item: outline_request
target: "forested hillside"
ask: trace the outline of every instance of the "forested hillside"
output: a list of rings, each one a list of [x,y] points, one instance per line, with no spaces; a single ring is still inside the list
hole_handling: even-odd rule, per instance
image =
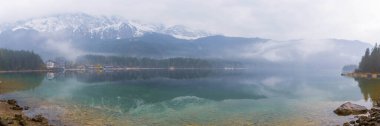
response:
[[[128,57],[110,56],[90,55],[85,55],[87,56],[82,56],[77,59],[76,62],[78,64],[90,64],[94,65],[99,64],[104,65],[123,66],[132,67],[153,68],[168,68],[172,67],[179,68],[210,68],[211,66],[210,62],[206,60],[190,58],[176,58],[162,59],[142,58]]]
[[[17,51],[6,49],[0,49],[0,70],[35,70],[43,68],[44,66],[43,59],[42,61],[41,57],[33,52],[27,51]]]
[[[377,46],[377,43],[371,51],[369,48],[366,49],[365,54],[362,58],[361,62],[359,64],[359,70],[358,68],[357,72],[364,72],[379,73],[380,71],[380,46]]]

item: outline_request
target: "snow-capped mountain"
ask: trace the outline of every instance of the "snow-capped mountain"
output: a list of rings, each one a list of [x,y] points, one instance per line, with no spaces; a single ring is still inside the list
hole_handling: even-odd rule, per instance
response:
[[[139,37],[147,33],[158,33],[170,35],[177,38],[184,39],[195,39],[203,37],[210,36],[211,34],[203,31],[197,30],[193,30],[184,26],[177,25],[173,26],[167,26],[160,24],[147,24],[136,21],[127,20],[120,17],[113,16],[109,17],[105,16],[93,16],[81,13],[77,14],[63,14],[31,19],[17,22],[11,24],[7,24],[0,27],[0,35],[2,32],[9,31],[14,32],[20,30],[33,30],[37,31],[41,33],[58,34],[62,34],[83,37],[95,38],[104,39],[119,39],[128,38]]]

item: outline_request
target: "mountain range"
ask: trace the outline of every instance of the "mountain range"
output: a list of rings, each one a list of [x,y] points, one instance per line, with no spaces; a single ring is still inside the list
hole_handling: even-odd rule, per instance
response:
[[[218,60],[244,62],[253,66],[266,66],[270,67],[277,66],[284,68],[290,68],[302,66],[307,68],[316,67],[337,68],[347,64],[354,64],[358,62],[363,54],[365,49],[373,46],[367,43],[355,40],[331,39],[307,40],[309,39],[279,41],[270,39],[253,37],[232,37],[214,34],[200,30],[194,30],[180,25],[168,26],[161,24],[148,24],[113,16],[93,16],[80,13],[78,14],[60,14],[29,19],[12,23],[0,24],[0,48],[6,48],[20,50],[32,50],[40,55],[45,59],[50,59],[59,56],[74,59],[78,56],[89,54],[114,55],[140,57],[161,58],[180,57],[203,58]]]
[[[33,30],[41,33],[50,34],[68,35],[71,37],[83,37],[99,39],[123,39],[127,38],[140,37],[147,33],[159,33],[169,35],[181,39],[195,39],[212,35],[211,33],[206,32],[198,30],[193,30],[184,26],[180,25],[168,26],[161,24],[150,24],[142,23],[137,21],[127,20],[120,17],[114,16],[106,17],[108,16],[93,16],[81,13],[75,13],[73,14],[61,14],[37,18],[1,25],[0,32],[15,32],[21,30]]]

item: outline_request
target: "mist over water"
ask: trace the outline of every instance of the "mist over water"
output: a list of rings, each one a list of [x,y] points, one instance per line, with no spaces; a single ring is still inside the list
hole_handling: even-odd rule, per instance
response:
[[[6,33],[0,35],[0,39],[3,40],[0,48],[6,48],[20,50],[31,50],[42,56],[43,60],[53,59],[57,57],[63,57],[74,62],[77,57],[85,55],[97,55],[118,56],[137,57],[141,58],[145,57],[157,59],[179,57],[189,57],[215,60],[221,62],[230,62],[232,61],[241,63],[248,67],[254,68],[269,67],[301,69],[340,69],[345,65],[358,63],[362,55],[363,51],[371,45],[357,41],[331,39],[309,40],[296,40],[282,41],[247,38],[233,38],[218,36],[213,36],[190,41],[178,39],[163,35],[148,35],[133,39],[109,40],[87,39],[70,38],[65,37],[61,38],[50,35],[41,35],[32,31],[18,31],[18,32],[6,34]]]

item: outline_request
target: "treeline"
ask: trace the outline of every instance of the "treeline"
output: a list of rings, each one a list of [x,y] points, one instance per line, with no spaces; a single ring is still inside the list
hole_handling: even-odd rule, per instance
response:
[[[163,59],[141,58],[130,57],[112,56],[88,55],[85,55],[77,58],[76,63],[77,64],[98,65],[96,64],[105,65],[119,66],[126,67],[130,67],[151,68],[168,68],[172,67],[179,68],[208,68],[212,67],[211,63],[206,60],[201,59],[189,58],[175,58]]]
[[[44,63],[40,56],[30,51],[17,51],[6,49],[0,49],[0,70],[34,70],[41,69],[44,67]]]
[[[380,71],[380,47],[376,44],[372,50],[371,52],[369,48],[366,49],[365,54],[362,58],[360,63],[359,64],[359,68],[355,71],[360,72],[364,72],[379,73]]]

